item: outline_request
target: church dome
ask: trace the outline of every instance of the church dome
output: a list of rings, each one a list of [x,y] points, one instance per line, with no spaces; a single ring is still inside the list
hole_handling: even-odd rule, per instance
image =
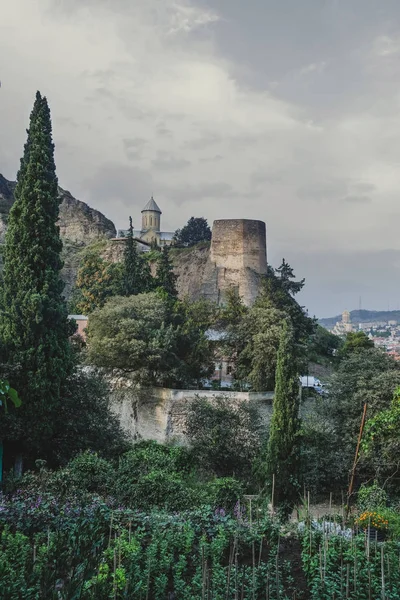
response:
[[[162,215],[162,211],[160,209],[152,196],[151,198],[141,212],[143,213],[144,212],[148,211],[157,212]]]

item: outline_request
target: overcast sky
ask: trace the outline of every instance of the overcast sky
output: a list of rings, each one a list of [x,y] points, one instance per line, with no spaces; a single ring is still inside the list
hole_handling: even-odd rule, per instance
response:
[[[118,227],[126,227],[130,213],[136,226],[140,223],[140,211],[152,193],[163,211],[162,228],[171,231],[183,225],[190,216],[204,216],[210,221],[223,218],[249,218],[267,221],[269,262],[277,267],[283,255],[307,284],[300,300],[318,317],[358,308],[360,295],[363,309],[399,308],[400,295],[400,2],[394,0],[0,0],[0,173],[14,180],[36,89],[48,97],[52,111],[59,184],[112,219]]]

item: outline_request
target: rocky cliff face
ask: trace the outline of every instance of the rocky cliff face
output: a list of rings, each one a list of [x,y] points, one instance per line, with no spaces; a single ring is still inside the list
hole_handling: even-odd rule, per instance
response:
[[[74,198],[69,192],[59,188],[59,194],[61,199],[59,224],[61,237],[77,244],[86,245],[91,242],[100,237],[105,236],[109,238],[116,236],[116,230],[114,224],[100,212],[91,208],[86,204]],[[4,243],[4,238],[7,226],[8,215],[11,207],[14,201],[14,195],[15,183],[7,180],[0,173],[0,243]]]

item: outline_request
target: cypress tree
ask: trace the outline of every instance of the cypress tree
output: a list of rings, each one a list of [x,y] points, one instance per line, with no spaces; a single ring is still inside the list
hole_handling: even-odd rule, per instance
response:
[[[299,415],[299,387],[297,363],[294,350],[294,338],[292,326],[284,320],[279,346],[277,360],[275,391],[267,452],[267,486],[271,487],[273,475],[275,478],[274,504],[279,508],[284,517],[288,516],[297,500],[299,491],[299,447],[298,440],[300,424]]]
[[[165,246],[157,262],[157,272],[155,286],[162,289],[167,293],[169,297],[176,298],[178,294],[177,295],[176,283],[177,277],[174,273],[172,263],[169,254],[169,250],[167,246]]]
[[[140,290],[140,261],[136,241],[134,240],[133,231],[132,217],[129,217],[129,229],[124,251],[124,291],[127,296],[139,294]]]
[[[72,373],[74,362],[69,338],[73,330],[68,320],[67,307],[62,295],[63,285],[60,274],[62,263],[60,256],[62,245],[57,224],[60,204],[54,158],[51,118],[47,101],[38,91],[32,113],[24,154],[18,174],[14,205],[10,211],[4,259],[2,306],[3,315],[2,335],[9,364],[14,367],[11,381],[18,390],[23,403],[18,415],[21,420],[21,446],[35,455],[46,453],[46,445],[50,443],[55,415],[68,376]]]

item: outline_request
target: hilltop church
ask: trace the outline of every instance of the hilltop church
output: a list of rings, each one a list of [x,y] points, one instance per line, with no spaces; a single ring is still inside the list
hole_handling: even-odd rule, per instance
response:
[[[140,230],[135,229],[133,233],[135,238],[143,244],[143,250],[148,249],[152,243],[156,242],[159,247],[169,246],[173,243],[174,232],[161,232],[161,216],[162,212],[152,196],[151,198],[141,212],[142,214],[142,226]],[[123,238],[127,236],[129,230],[118,230],[118,238]]]

